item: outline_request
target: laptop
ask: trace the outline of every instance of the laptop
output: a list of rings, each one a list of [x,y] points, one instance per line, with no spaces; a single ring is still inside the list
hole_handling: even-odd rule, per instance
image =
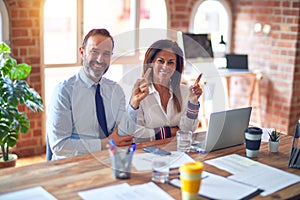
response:
[[[241,108],[211,113],[209,121],[208,130],[203,132],[195,133],[200,135],[197,136],[198,143],[197,141],[193,141],[192,147],[191,149],[201,152],[203,151],[208,152],[212,151],[242,144],[245,142],[245,138],[244,133],[248,127],[252,109],[252,107],[244,107],[246,108]]]
[[[226,59],[226,69],[230,71],[248,71],[248,55],[246,54],[227,54],[225,55]]]

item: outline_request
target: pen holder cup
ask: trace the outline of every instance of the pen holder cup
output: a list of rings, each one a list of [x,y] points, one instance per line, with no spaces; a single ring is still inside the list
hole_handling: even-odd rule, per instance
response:
[[[132,159],[134,152],[131,152],[124,148],[120,148],[116,147],[116,148],[112,150],[110,148],[109,151],[110,156],[112,171],[114,176],[118,179],[129,179],[131,174],[131,167]]]

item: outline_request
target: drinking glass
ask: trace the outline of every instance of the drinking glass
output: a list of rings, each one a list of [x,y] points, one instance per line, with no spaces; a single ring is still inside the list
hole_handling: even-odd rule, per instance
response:
[[[177,151],[185,152],[189,152],[190,150],[191,145],[192,141],[192,131],[178,130],[176,134],[177,140]]]
[[[169,163],[167,159],[166,159],[162,156],[153,159],[152,164],[152,181],[162,183],[166,183],[168,181],[169,175]]]

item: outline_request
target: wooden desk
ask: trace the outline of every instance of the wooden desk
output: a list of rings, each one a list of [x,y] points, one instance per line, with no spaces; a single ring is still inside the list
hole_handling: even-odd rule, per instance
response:
[[[0,169],[0,194],[10,192],[35,186],[41,186],[58,199],[80,199],[77,193],[81,191],[127,182],[132,185],[145,183],[151,181],[151,172],[137,172],[133,169],[132,177],[127,180],[116,180],[112,175],[108,153],[108,151],[102,151],[94,154],[90,154],[57,161],[53,161],[16,168]],[[296,174],[300,175],[300,169],[287,168],[292,141],[292,136],[283,136],[280,144],[279,153],[269,153],[267,143],[262,143],[258,157],[253,160]],[[213,152],[206,155],[195,153],[190,153],[190,156],[197,160],[202,161],[234,153],[245,156],[245,145],[237,146]],[[300,182],[266,197],[257,196],[253,199],[286,199],[292,197],[296,197],[300,198]],[[166,191],[176,199],[180,199],[181,195],[180,190],[168,184],[159,184],[157,185]],[[221,175],[226,176],[231,175],[227,172],[204,163],[206,171],[212,172]],[[174,150],[176,141],[172,140],[168,145],[160,145],[169,150]],[[137,146],[140,147],[150,145],[150,143]],[[142,151],[140,148],[137,153]],[[199,199],[203,199],[201,196]]]

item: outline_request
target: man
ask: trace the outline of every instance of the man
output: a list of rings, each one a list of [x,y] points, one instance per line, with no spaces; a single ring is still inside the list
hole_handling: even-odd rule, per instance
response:
[[[79,50],[82,60],[82,67],[79,73],[57,85],[48,108],[47,119],[47,139],[52,155],[50,159],[47,154],[47,159],[55,160],[92,152],[99,151],[105,148],[110,138],[112,138],[118,146],[128,145],[132,143],[133,136],[131,136],[135,130],[138,108],[140,103],[149,93],[147,78],[150,72],[141,79],[138,79],[135,83],[129,104],[126,110],[125,95],[121,87],[115,82],[103,77],[109,67],[111,57],[114,46],[114,41],[109,32],[105,29],[92,29],[85,37]],[[96,90],[100,91],[101,96],[103,101],[104,111],[98,111],[106,114],[102,117],[97,116],[98,103],[95,96]],[[101,124],[103,123],[103,119],[106,124],[104,128]]]

